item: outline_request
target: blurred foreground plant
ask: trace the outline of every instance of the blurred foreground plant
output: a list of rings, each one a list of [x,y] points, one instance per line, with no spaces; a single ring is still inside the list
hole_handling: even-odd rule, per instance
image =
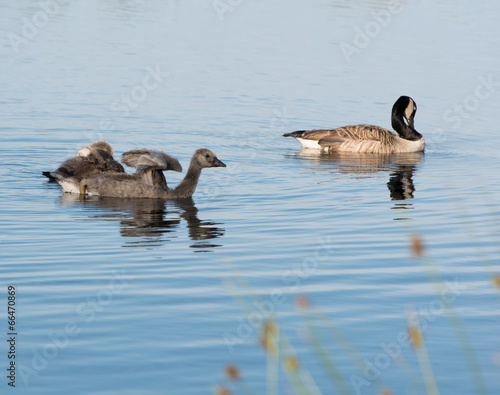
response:
[[[382,379],[380,374],[367,380],[363,378],[363,371],[366,377],[366,359],[361,355],[337,326],[334,321],[318,308],[313,306],[306,296],[297,296],[295,305],[305,327],[308,339],[338,394],[347,395],[355,393],[359,394],[364,386],[374,384],[379,395],[395,395]],[[275,319],[269,319],[260,325],[260,342],[265,350],[267,359],[267,395],[275,395],[279,393],[278,379],[280,369],[285,373],[295,393],[299,395],[315,395],[321,393],[312,376],[300,360],[294,348],[280,328]],[[487,394],[486,386],[483,380],[478,361],[461,319],[453,303],[454,297],[443,297],[450,294],[449,284],[445,282],[428,253],[423,240],[417,232],[413,231],[410,237],[409,244],[412,255],[421,261],[442,304],[458,343],[463,353],[475,390],[476,394]],[[392,355],[389,363],[394,362],[401,368],[417,393],[425,392],[430,395],[438,395],[439,391],[425,344],[418,313],[411,306],[406,312],[408,327],[407,339],[413,348],[420,368],[423,385],[419,384],[419,376],[402,355]],[[257,304],[262,305],[262,301],[257,301],[247,282],[231,285],[234,298],[251,314],[251,306]],[[349,381],[342,376],[338,363],[329,346],[331,339],[336,343],[361,374],[357,376],[350,375]],[[226,376],[241,394],[252,395],[259,393],[245,383],[235,365],[227,365]],[[233,394],[225,387],[218,387],[217,395]],[[500,275],[495,275],[493,279],[496,287],[500,288]],[[242,302],[246,296],[254,299],[252,303]]]

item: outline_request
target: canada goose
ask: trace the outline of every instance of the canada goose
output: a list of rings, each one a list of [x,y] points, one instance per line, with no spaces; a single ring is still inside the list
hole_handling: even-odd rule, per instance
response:
[[[76,156],[63,162],[56,171],[50,172],[43,172],[42,174],[52,180],[57,180],[56,175],[60,177],[74,177],[78,178],[85,177],[97,174],[108,173],[124,173],[125,171],[122,165],[113,158],[113,150],[110,144],[105,141],[96,141],[84,147],[77,152]]]
[[[409,96],[402,96],[393,104],[391,122],[396,134],[382,127],[367,125],[350,125],[331,130],[327,129],[322,129],[299,131],[284,134],[285,137],[294,137],[306,148],[313,148],[331,152],[387,153],[419,152],[425,149],[425,141],[421,134],[414,129],[414,119],[417,109],[416,103]]]
[[[155,170],[169,170],[168,156],[162,153],[144,150],[144,155],[131,154],[128,158],[124,153],[127,162],[136,165],[137,169],[135,174],[117,173],[101,174],[79,179],[75,177],[66,178],[57,176],[57,181],[62,187],[65,192],[87,195],[114,197],[125,197],[154,198],[173,199],[184,198],[192,196],[196,188],[202,168],[227,166],[219,160],[213,152],[207,149],[198,149],[193,156],[187,174],[178,186],[173,189],[168,188],[164,179],[156,176]]]

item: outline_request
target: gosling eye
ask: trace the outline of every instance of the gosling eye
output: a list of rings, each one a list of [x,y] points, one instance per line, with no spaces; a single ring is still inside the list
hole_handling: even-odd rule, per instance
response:
[[[207,154],[204,156],[208,159],[211,157],[209,156],[211,155]]]

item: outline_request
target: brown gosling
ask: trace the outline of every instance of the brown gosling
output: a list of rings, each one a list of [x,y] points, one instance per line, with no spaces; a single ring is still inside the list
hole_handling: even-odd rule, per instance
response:
[[[113,158],[113,150],[110,144],[105,141],[96,141],[86,146],[79,150],[76,156],[65,161],[61,164],[57,170],[50,172],[43,172],[42,174],[52,180],[62,177],[66,178],[71,177],[80,178],[98,174],[109,173],[124,173],[125,171],[122,165]]]

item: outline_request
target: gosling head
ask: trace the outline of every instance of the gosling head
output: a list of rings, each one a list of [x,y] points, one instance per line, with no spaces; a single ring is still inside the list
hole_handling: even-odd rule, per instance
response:
[[[226,167],[226,165],[221,161],[216,156],[211,150],[203,148],[204,149],[199,149],[195,152],[193,156],[193,160],[202,168],[217,167]]]
[[[101,150],[105,151],[111,155],[112,158],[114,153],[111,146],[108,142],[104,141],[96,141],[84,147],[78,151],[77,156],[81,156],[85,157],[89,156],[90,152],[96,150]]]

